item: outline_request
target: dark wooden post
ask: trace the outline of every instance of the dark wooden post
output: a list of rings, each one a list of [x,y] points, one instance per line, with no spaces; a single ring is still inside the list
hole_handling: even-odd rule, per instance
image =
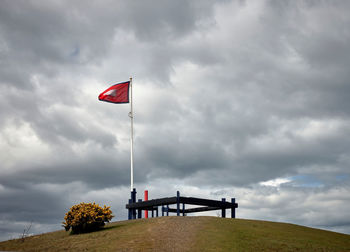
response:
[[[223,205],[222,210],[222,218],[225,218],[226,216],[226,209]],[[224,198],[222,198],[222,202],[226,202],[226,199]]]
[[[169,206],[168,204],[166,210],[167,216],[169,216]]]
[[[152,218],[154,218],[154,209],[152,207]]]
[[[165,208],[164,210],[164,205],[161,206],[162,212],[162,216],[164,216],[164,212]]]
[[[142,218],[142,210],[140,209],[138,209],[138,217],[137,215],[138,219],[140,219]],[[142,199],[138,199],[138,202],[142,202]]]
[[[185,203],[183,203],[182,206],[182,213],[184,217],[185,215]]]
[[[132,193],[131,191],[132,199],[132,203],[136,203],[136,195],[137,193],[135,188],[134,187]],[[132,210],[132,219],[136,219],[136,210],[134,207]]]
[[[128,220],[131,220],[132,218],[132,210],[130,207],[128,210]],[[129,199],[128,203],[129,202],[130,205],[132,203],[132,199]]]
[[[156,206],[156,217],[158,217],[158,206]]]
[[[180,193],[181,192],[177,191],[177,216],[180,216]]]
[[[235,202],[235,198],[231,198],[231,203],[234,204],[234,205],[231,209],[231,218],[235,218]]]
[[[136,201],[136,190],[134,187],[132,192],[131,190],[131,195],[132,203],[135,203]]]

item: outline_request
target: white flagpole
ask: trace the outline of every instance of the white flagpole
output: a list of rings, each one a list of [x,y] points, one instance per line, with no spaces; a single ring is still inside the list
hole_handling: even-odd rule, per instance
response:
[[[131,174],[131,178],[130,176],[131,182],[131,190],[132,192],[134,187],[133,182],[133,108],[132,91],[132,79],[130,76],[130,103],[131,107],[130,116],[129,114],[131,121],[131,141],[130,139],[131,145],[131,152],[130,156],[131,160],[130,159],[131,165],[130,163]]]

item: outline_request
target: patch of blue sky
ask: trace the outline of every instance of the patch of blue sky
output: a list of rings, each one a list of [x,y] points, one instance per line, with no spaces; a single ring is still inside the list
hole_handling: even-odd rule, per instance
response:
[[[337,181],[341,182],[346,180],[349,179],[349,175],[347,174],[339,174],[341,175],[337,175],[336,178]]]
[[[309,175],[300,175],[302,174],[290,177],[288,178],[291,180],[290,184],[297,187],[306,187],[310,188],[323,187],[324,185],[324,183],[316,178],[316,177]]]
[[[79,46],[75,46],[73,50],[70,52],[69,56],[70,58],[74,58],[78,57],[80,53],[80,49]]]

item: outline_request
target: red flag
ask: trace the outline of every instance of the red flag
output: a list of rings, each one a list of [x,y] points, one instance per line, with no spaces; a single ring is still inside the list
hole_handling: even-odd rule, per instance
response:
[[[129,91],[130,81],[126,81],[128,82],[119,83],[114,85],[110,87],[99,95],[98,98],[101,101],[109,102],[114,103],[129,103]]]

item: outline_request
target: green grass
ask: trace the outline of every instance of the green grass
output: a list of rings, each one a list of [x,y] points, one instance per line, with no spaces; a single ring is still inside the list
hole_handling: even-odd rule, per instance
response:
[[[202,222],[201,230],[197,236],[196,243],[198,247],[208,248],[207,251],[350,251],[350,236],[348,235],[290,224],[262,221],[235,219],[205,218]]]
[[[18,251],[94,251],[114,251],[117,249],[125,249],[132,247],[146,249],[151,248],[149,243],[142,235],[140,231],[143,228],[147,228],[148,225],[152,225],[152,223],[143,221],[127,221],[111,223],[101,230],[96,232],[76,235],[71,235],[70,232],[59,231],[28,237],[23,241],[19,239],[2,242],[0,244],[0,250],[4,250],[9,251],[13,250]],[[134,245],[129,246],[130,243]]]
[[[350,251],[350,235],[343,234],[305,227],[291,224],[239,219],[225,219],[213,217],[163,217],[158,218],[116,222],[108,225],[100,231],[86,234],[72,235],[64,231],[60,231],[28,237],[23,241],[20,239],[0,242],[0,250],[12,251]]]

